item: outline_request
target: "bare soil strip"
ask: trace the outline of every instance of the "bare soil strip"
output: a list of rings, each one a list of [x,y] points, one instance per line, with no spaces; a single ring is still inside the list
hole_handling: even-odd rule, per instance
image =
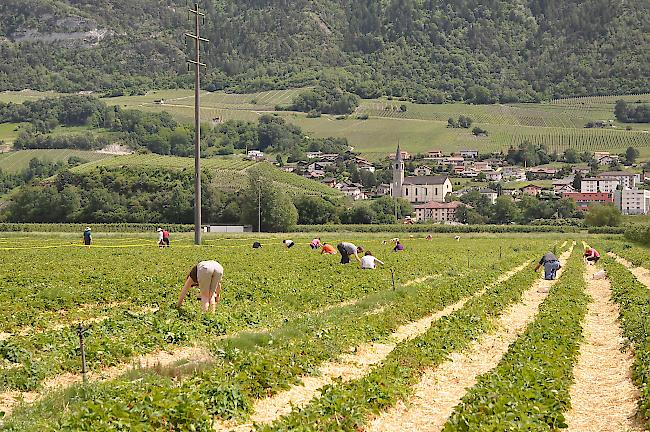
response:
[[[319,373],[315,376],[305,376],[301,378],[301,384],[293,387],[272,397],[260,400],[255,403],[253,413],[248,424],[238,425],[231,422],[218,422],[215,426],[215,430],[243,432],[252,431],[255,423],[269,423],[290,412],[294,406],[303,406],[319,394],[319,390],[326,385],[332,384],[336,378],[345,381],[361,378],[366,375],[373,366],[383,361],[398,344],[416,337],[426,332],[433,322],[463,307],[471,298],[481,295],[487,290],[509,279],[515,274],[529,266],[529,261],[504,274],[495,282],[479,292],[424,318],[401,326],[390,336],[388,341],[384,343],[365,344],[357,347],[353,354],[345,354],[335,361],[328,362],[319,368]]]
[[[572,409],[566,414],[570,432],[639,432],[644,429],[634,418],[637,411],[637,402],[639,398],[639,392],[632,382],[631,371],[633,360],[631,353],[621,351],[623,337],[617,321],[619,314],[618,306],[611,301],[611,285],[608,279],[593,280],[593,274],[598,270],[596,266],[588,265],[585,277],[587,284],[587,291],[594,301],[589,306],[584,328],[585,341],[580,348],[580,355],[574,370],[575,383],[571,389],[571,401]]]
[[[615,259],[619,263],[625,266],[638,280],[649,288],[650,288],[650,270],[643,267],[635,267],[634,264],[623,258],[609,251],[608,255]]]
[[[523,296],[522,302],[512,306],[501,316],[498,322],[500,329],[496,333],[484,336],[477,341],[464,353],[455,353],[450,356],[450,360],[444,363],[440,367],[426,371],[421,380],[415,387],[413,395],[406,403],[401,401],[395,406],[372,420],[366,428],[366,432],[423,431],[440,431],[456,406],[469,388],[475,385],[478,377],[496,367],[502,356],[507,352],[508,348],[534,319],[540,305],[547,295],[549,290],[557,281],[538,280]],[[563,267],[573,248],[559,256]],[[561,274],[561,269],[558,273],[558,279]]]

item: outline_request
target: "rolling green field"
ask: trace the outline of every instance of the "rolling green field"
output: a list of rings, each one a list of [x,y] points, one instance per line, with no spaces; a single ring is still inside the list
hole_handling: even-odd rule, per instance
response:
[[[15,173],[23,170],[28,167],[31,159],[36,158],[42,161],[55,162],[66,162],[70,156],[75,156],[87,161],[96,161],[112,157],[111,155],[98,153],[90,151],[61,149],[35,149],[31,150],[24,150],[13,152],[9,152],[0,154],[0,170],[10,173]]]
[[[650,94],[560,99],[538,104],[516,104],[470,105],[460,103],[437,105],[425,105],[384,98],[363,100],[355,113],[343,119],[325,115],[320,118],[310,119],[303,113],[275,111],[275,105],[289,103],[302,89],[292,89],[243,94],[231,94],[223,92],[202,93],[202,114],[204,122],[234,120],[256,121],[263,114],[274,113],[303,128],[306,134],[316,137],[334,136],[347,138],[355,150],[372,159],[382,158],[392,151],[399,140],[406,151],[417,153],[435,149],[450,152],[466,148],[477,149],[483,152],[504,151],[527,140],[536,144],[542,144],[560,153],[570,147],[582,151],[606,151],[620,153],[630,146],[639,148],[642,158],[650,158],[650,126],[643,124],[622,124],[614,121],[613,127],[605,129],[584,129],[586,122],[614,120],[613,109],[615,101],[622,98],[630,102],[650,102]],[[151,92],[144,96],[128,96],[103,99],[109,104],[155,112],[166,110],[181,122],[192,123],[194,113],[193,92],[189,90],[163,90]],[[469,129],[447,129],[447,119],[465,114],[474,120],[474,124],[488,131],[488,137],[475,137]],[[26,92],[0,93],[0,101],[14,98],[16,102],[53,95],[48,93]],[[360,115],[367,115],[370,119],[360,120]],[[405,104],[406,112],[399,110]],[[0,128],[0,140],[4,136]]]

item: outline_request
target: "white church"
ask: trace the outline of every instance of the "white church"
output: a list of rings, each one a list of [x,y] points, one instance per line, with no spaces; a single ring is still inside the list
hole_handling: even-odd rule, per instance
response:
[[[403,198],[414,204],[434,202],[445,202],[446,196],[452,192],[452,184],[447,176],[411,176],[405,177],[405,168],[400,146],[398,143],[395,159],[392,166],[393,176],[393,181],[391,184],[390,191],[392,198]]]

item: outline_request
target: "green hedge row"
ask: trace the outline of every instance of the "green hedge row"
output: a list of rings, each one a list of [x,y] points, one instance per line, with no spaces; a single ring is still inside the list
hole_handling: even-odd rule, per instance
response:
[[[427,224],[405,225],[358,225],[298,225],[295,229],[296,232],[360,232],[365,233],[388,232],[439,233],[525,233],[548,232],[573,233],[580,232],[580,228],[571,226],[531,225],[441,225]]]
[[[37,223],[24,224],[18,223],[0,223],[0,232],[82,232],[86,226],[90,226],[94,232],[140,232],[155,231],[160,225],[173,232],[190,232],[194,230],[194,225],[180,224],[163,224],[165,225],[153,224],[125,223],[105,224],[92,224],[88,225],[82,224],[59,224]]]

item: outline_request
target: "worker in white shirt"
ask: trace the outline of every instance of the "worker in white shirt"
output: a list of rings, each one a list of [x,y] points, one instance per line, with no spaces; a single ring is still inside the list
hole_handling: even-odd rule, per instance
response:
[[[361,260],[361,268],[364,269],[375,269],[377,264],[379,264],[383,265],[384,263],[375,257],[374,257],[370,251],[367,251],[364,256]]]

